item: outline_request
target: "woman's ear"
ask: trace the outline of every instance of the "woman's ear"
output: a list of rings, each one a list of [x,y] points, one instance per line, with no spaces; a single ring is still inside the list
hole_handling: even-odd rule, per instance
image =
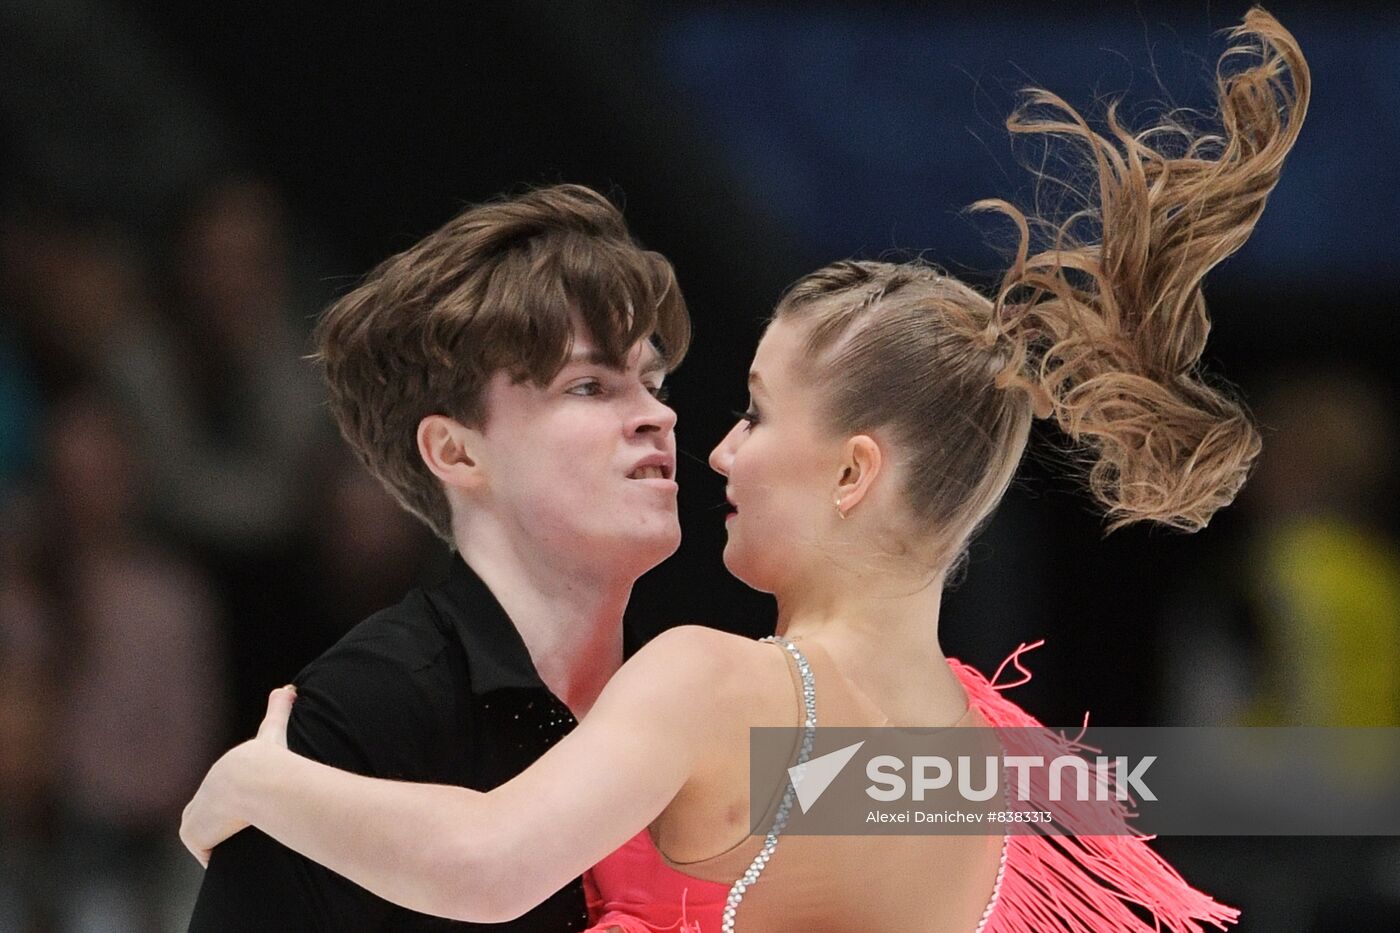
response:
[[[416,436],[418,451],[429,471],[448,487],[466,491],[479,488],[486,483],[486,473],[480,458],[481,434],[444,415],[428,415],[420,421]]]
[[[876,440],[868,435],[862,434],[851,437],[845,444],[839,466],[840,472],[835,495],[836,508],[843,518],[864,499],[882,468],[883,462],[882,450]]]

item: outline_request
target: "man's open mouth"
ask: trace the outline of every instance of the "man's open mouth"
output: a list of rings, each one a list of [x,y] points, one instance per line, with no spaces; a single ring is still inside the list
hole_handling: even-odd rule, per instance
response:
[[[639,467],[628,474],[628,479],[671,479],[671,468],[665,465],[649,465]]]

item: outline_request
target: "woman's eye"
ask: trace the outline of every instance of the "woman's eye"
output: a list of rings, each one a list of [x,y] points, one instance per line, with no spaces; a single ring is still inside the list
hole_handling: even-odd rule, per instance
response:
[[[759,422],[759,417],[758,412],[752,406],[748,409],[743,411],[734,411],[733,414],[737,421],[741,421],[746,423],[746,430],[750,429]]]

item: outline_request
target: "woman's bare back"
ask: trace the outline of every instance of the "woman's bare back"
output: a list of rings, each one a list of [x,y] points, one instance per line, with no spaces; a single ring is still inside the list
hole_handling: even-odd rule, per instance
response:
[[[919,835],[915,836],[785,836],[762,872],[763,883],[746,892],[740,912],[743,927],[751,930],[945,930],[967,933],[975,929],[995,886],[1002,836]],[[713,746],[698,756],[705,763],[651,827],[653,841],[670,867],[690,876],[728,885],[745,873],[763,846],[764,838],[750,835],[749,727],[801,725],[803,717],[802,676],[783,645],[735,639],[744,643],[723,646],[733,653],[734,677],[726,679],[729,696],[715,697],[713,713],[725,719]],[[890,724],[891,717],[869,697],[889,693],[887,683],[869,691],[847,679],[836,661],[818,643],[804,640],[796,650],[807,660],[814,685],[817,726],[877,727]],[[963,696],[960,709],[941,702],[934,689],[925,721],[896,724],[937,726],[982,724]],[[776,787],[766,804],[771,813],[784,788]]]

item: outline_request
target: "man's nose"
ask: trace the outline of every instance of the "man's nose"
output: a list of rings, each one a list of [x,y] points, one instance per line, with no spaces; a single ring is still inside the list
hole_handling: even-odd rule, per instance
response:
[[[668,405],[648,392],[643,407],[629,425],[629,433],[636,434],[651,433],[668,434],[674,431],[677,421],[677,413]]]

